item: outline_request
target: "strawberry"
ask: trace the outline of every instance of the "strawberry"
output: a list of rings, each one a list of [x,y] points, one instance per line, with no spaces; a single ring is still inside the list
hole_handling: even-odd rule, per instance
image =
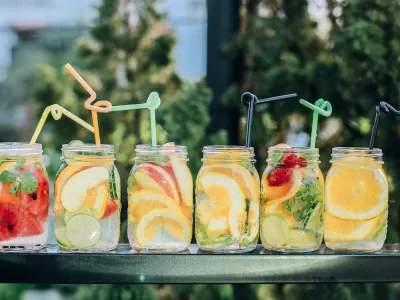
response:
[[[298,157],[297,161],[297,165],[298,167],[302,167],[302,168],[307,166],[307,163],[306,159],[302,157]]]
[[[281,167],[284,168],[293,168],[297,165],[298,157],[294,154],[287,154],[282,158],[281,163]]]
[[[268,177],[268,185],[274,187],[283,185],[288,182],[290,181],[293,172],[291,169],[279,167],[272,170]]]

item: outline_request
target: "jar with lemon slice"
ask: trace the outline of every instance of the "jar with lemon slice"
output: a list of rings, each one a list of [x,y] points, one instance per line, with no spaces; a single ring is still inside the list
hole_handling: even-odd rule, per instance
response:
[[[120,199],[120,179],[118,171],[114,165],[114,147],[110,145],[101,145],[85,144],[79,141],[74,141],[62,147],[62,164],[56,176],[54,191],[54,228],[57,241],[62,249],[74,251],[106,251],[115,249],[118,243],[120,232],[120,212],[121,208]]]
[[[340,251],[363,252],[373,252],[381,249],[386,238],[388,210],[388,182],[384,171],[382,167],[383,163],[381,149],[353,148],[339,147],[333,149],[332,154],[331,167],[326,177],[326,201],[324,231],[325,244],[331,249]]]
[[[136,251],[147,252],[174,252],[186,250],[190,244],[192,235],[193,201],[193,182],[191,173],[187,165],[187,151],[185,146],[178,146],[171,142],[163,146],[137,145],[136,150],[135,164],[128,179],[128,236],[131,247]]]
[[[262,196],[261,221],[261,239],[264,247],[271,250],[286,252],[306,252],[313,251],[319,248],[322,242],[323,230],[324,184],[324,180],[319,167],[319,149],[301,148],[292,148],[286,145],[281,144],[278,146],[270,147],[268,153],[268,165],[262,177]]]
[[[197,243],[202,250],[217,252],[244,252],[253,250],[256,246],[259,234],[259,217],[260,183],[259,176],[254,166],[254,149],[237,146],[206,146],[203,150],[203,163],[196,180],[196,225],[195,231]]]

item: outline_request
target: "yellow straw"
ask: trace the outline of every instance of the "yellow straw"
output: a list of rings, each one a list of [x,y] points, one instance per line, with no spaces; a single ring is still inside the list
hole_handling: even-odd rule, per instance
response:
[[[46,120],[50,112],[51,112],[52,116],[54,120],[59,120],[62,116],[63,114],[82,126],[86,128],[88,130],[92,132],[94,132],[94,127],[89,124],[80,118],[70,112],[63,107],[57,104],[54,104],[47,107],[46,108],[43,112],[42,116],[39,122],[31,139],[30,144],[32,144],[36,143],[37,139],[39,136]]]
[[[89,94],[90,96],[85,102],[85,108],[92,112],[92,116],[95,140],[96,146],[100,146],[100,137],[97,112],[106,113],[110,111],[112,107],[111,103],[108,101],[99,101],[94,104],[92,104],[96,99],[97,95],[93,90],[86,82],[70,64],[66,64],[65,67],[75,78]]]

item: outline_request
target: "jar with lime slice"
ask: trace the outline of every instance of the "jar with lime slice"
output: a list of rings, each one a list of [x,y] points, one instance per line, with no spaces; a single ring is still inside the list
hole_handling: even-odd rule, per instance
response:
[[[128,181],[128,237],[132,248],[137,251],[146,252],[174,252],[186,250],[190,244],[192,236],[193,196],[193,182],[191,173],[187,165],[187,151],[185,146],[179,146],[171,143],[162,146],[140,145],[136,146],[136,153],[135,162]]]
[[[114,147],[110,145],[102,145],[98,146],[78,141],[74,141],[62,147],[62,164],[56,176],[54,191],[54,228],[57,241],[60,247],[65,250],[90,251],[105,251],[115,249],[118,243],[120,232],[120,180],[118,171],[114,165]]]
[[[386,175],[383,169],[382,150],[378,149],[339,147],[332,149],[332,165],[326,177],[326,202],[324,232],[325,244],[331,249],[340,251],[363,252],[373,252],[381,249],[386,238],[388,213],[388,184]]]
[[[324,190],[324,180],[319,167],[319,153],[317,148],[293,148],[284,144],[269,148],[267,161],[268,165],[262,177],[262,196],[261,221],[261,239],[264,247],[271,250],[286,252],[306,252],[313,251],[319,248],[322,242],[323,232]]]
[[[253,250],[256,246],[259,234],[259,218],[260,184],[259,176],[255,168],[254,149],[250,147],[234,146],[205,146],[203,150],[203,165],[200,170],[196,182],[196,226],[195,231],[197,243],[202,250],[217,252],[245,252]]]

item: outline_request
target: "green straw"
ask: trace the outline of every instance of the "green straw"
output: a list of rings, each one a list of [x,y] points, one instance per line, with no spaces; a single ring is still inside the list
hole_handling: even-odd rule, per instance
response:
[[[311,132],[310,147],[311,149],[315,148],[317,133],[318,121],[318,117],[320,113],[322,116],[329,117],[332,113],[332,105],[327,101],[322,100],[324,99],[319,99],[314,103],[316,104],[312,104],[300,98],[299,103],[313,110],[312,130]]]
[[[151,132],[152,140],[152,145],[153,147],[157,146],[156,131],[156,123],[155,110],[160,106],[161,100],[158,93],[156,92],[151,92],[148,97],[146,103],[140,104],[132,104],[126,105],[112,106],[110,112],[125,111],[129,110],[144,109],[149,109],[150,111]]]

